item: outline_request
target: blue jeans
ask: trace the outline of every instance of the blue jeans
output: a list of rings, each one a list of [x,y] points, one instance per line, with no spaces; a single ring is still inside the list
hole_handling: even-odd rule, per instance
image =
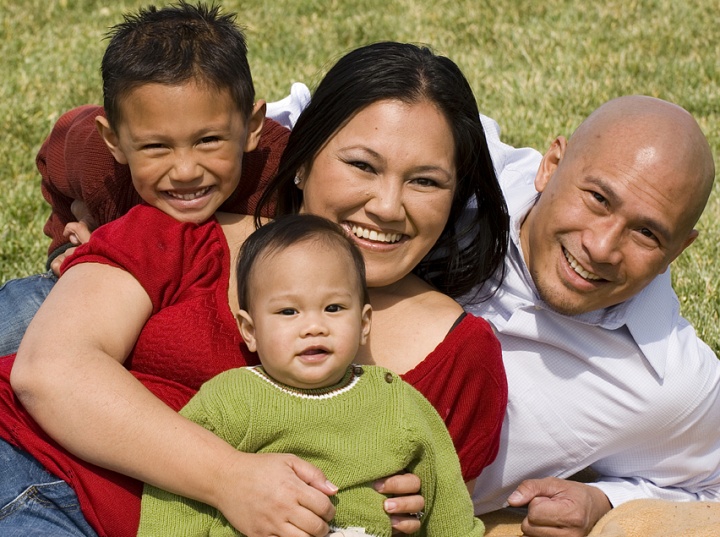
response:
[[[4,537],[78,536],[97,537],[96,533],[87,522],[82,514],[77,496],[71,487],[64,481],[48,473],[36,459],[0,439],[0,467],[2,471],[0,481],[0,534]]]
[[[8,281],[0,287],[0,357],[15,353],[30,322],[57,280],[55,275],[50,271],[46,273]]]

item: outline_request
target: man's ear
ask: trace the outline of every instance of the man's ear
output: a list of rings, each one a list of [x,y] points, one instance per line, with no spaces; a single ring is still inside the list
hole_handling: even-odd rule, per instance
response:
[[[255,104],[246,126],[247,132],[246,140],[244,148],[244,152],[249,152],[254,150],[258,146],[264,124],[266,111],[266,102],[263,100],[258,100]]]
[[[679,250],[672,258],[669,262],[668,265],[671,263],[687,248],[698,238],[699,232],[697,229],[692,229],[682,246]]]
[[[127,165],[128,161],[123,151],[120,149],[118,137],[114,130],[110,126],[106,118],[102,116],[96,116],[95,121],[96,129],[108,148],[110,152],[118,163],[125,165]]]
[[[366,343],[369,336],[371,325],[372,308],[371,308],[370,304],[365,304],[363,307],[361,317],[362,326],[361,331],[360,345],[364,345]]]
[[[549,148],[544,155],[542,159],[534,182],[537,192],[543,192],[549,181],[557,169],[565,153],[567,146],[567,140],[562,136],[558,136],[551,144]]]
[[[240,310],[236,316],[236,321],[243,339],[251,352],[257,352],[257,345],[255,337],[255,329],[253,321],[248,312],[244,310]]]

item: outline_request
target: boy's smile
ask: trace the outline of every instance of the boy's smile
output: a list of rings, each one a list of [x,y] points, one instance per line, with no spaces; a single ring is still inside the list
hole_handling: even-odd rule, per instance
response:
[[[134,186],[144,201],[156,207],[179,221],[199,223],[209,219],[236,188],[241,174],[243,153],[256,147],[264,115],[259,105],[247,123],[227,89],[220,90],[190,81],[182,85],[146,84],[130,90],[120,102],[119,124],[114,132],[98,118],[100,132],[118,162],[129,164]]]

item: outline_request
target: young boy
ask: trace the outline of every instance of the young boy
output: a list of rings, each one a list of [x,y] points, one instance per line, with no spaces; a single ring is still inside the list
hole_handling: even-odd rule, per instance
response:
[[[314,215],[285,216],[260,228],[246,240],[239,255],[237,276],[240,311],[237,318],[242,336],[251,351],[257,351],[262,365],[230,370],[206,382],[180,413],[210,430],[240,450],[250,452],[292,453],[318,466],[339,490],[332,499],[337,508],[330,535],[391,537],[390,519],[383,509],[384,496],[372,489],[372,481],[407,469],[420,477],[426,504],[419,535],[464,537],[484,535],[483,522],[473,517],[473,508],[450,437],[438,413],[420,393],[384,367],[352,365],[358,349],[368,338],[371,317],[362,256],[338,225]],[[146,485],[143,496],[139,535],[238,535],[220,513],[208,506]]]
[[[211,216],[221,205],[223,211],[251,215],[264,184],[275,174],[289,131],[273,121],[264,121],[265,101],[256,102],[244,35],[236,25],[234,15],[220,13],[218,9],[181,3],[159,9],[151,7],[126,16],[124,22],[114,27],[102,63],[104,107],[84,106],[62,115],[38,154],[37,163],[42,176],[42,193],[53,209],[43,231],[51,238],[48,265],[56,274],[68,249],[88,239],[73,240],[70,234],[75,220],[101,225],[117,218],[142,201],[153,205],[182,221],[198,222]],[[0,356],[15,352],[29,322],[56,280],[53,272],[11,281],[0,287]]]

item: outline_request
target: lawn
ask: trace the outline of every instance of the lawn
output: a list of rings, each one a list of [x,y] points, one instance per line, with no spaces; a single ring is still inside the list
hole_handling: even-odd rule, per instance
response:
[[[283,97],[294,80],[313,86],[339,55],[357,46],[379,40],[397,40],[428,44],[460,64],[475,91],[480,109],[500,123],[506,143],[544,149],[557,134],[567,135],[599,104],[621,94],[642,93],[666,99],[682,105],[694,115],[705,132],[717,159],[720,148],[720,133],[717,128],[720,105],[720,33],[716,21],[717,6],[714,0],[608,1],[604,2],[477,0],[392,1],[386,0],[328,1],[252,0],[222,2],[224,10],[241,12],[238,21],[247,29],[251,62],[258,96],[272,101]],[[147,2],[71,0],[0,0],[0,121],[5,125],[0,150],[0,281],[42,271],[48,242],[41,229],[50,210],[41,197],[34,159],[42,141],[61,112],[83,103],[101,103],[99,67],[108,27],[122,20],[122,14]],[[720,232],[720,201],[717,186],[700,224],[700,239],[674,264],[673,277],[683,312],[717,353],[720,349],[720,300],[718,255]]]

